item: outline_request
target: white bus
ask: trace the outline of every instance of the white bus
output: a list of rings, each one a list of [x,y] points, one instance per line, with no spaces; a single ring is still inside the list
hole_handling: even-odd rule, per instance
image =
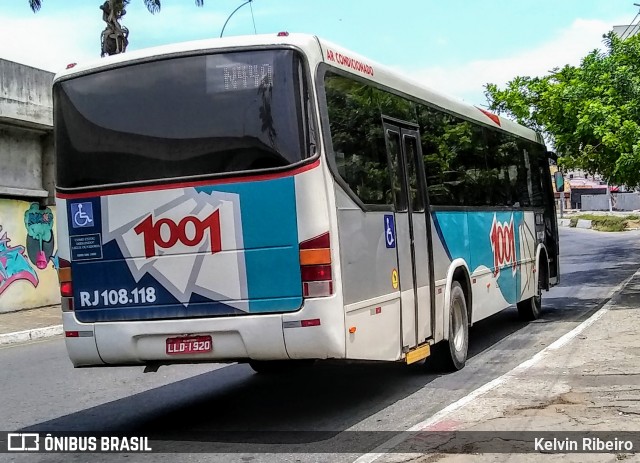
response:
[[[461,369],[466,362],[469,326],[514,304],[526,319],[540,316],[542,292],[558,282],[558,238],[548,156],[539,134],[477,108],[447,98],[394,71],[312,35],[281,34],[226,38],[173,45],[110,57],[89,65],[72,65],[54,78],[54,98],[58,227],[63,322],[69,356],[75,367],[141,365],[154,369],[163,364],[205,362],[249,362],[258,373],[278,371],[316,359],[337,359],[415,362],[431,356],[448,369]]]

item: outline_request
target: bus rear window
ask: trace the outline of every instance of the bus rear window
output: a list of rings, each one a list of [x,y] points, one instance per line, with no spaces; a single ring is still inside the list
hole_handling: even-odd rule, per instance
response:
[[[296,163],[309,156],[311,142],[308,138],[306,85],[300,57],[292,50],[263,50],[172,58],[111,69],[59,82],[54,88],[57,184],[61,189],[220,174],[281,167]]]

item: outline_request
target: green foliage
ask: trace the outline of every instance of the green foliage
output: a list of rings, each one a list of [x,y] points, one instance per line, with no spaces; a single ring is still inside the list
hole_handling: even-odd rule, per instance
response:
[[[143,0],[145,5],[150,12],[154,14],[160,11],[161,7],[161,0]],[[28,0],[30,8],[35,12],[39,11],[42,5],[42,0]],[[115,0],[115,11],[117,12],[122,10],[131,0]],[[196,6],[203,6],[203,0],[195,0]]]
[[[599,231],[603,231],[618,232],[626,230],[626,219],[621,217],[609,216],[601,216],[592,219],[592,228]]]
[[[626,231],[630,221],[636,221],[640,219],[640,216],[632,214],[625,216],[599,215],[597,214],[582,214],[570,218],[570,227],[576,227],[579,219],[588,220],[592,221],[592,228],[598,231],[617,232]]]
[[[491,83],[485,86],[485,93],[491,110],[505,114],[522,124],[545,133],[560,157],[559,164],[567,168],[581,168],[591,173],[599,173],[612,183],[633,187],[640,186],[640,34],[622,41],[611,32],[604,37],[605,53],[595,50],[584,57],[579,67],[567,66],[555,69],[545,77],[516,77],[503,88]]]

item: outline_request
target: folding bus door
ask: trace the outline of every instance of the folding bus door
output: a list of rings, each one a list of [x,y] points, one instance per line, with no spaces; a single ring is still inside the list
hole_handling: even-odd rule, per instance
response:
[[[401,311],[402,347],[405,352],[432,336],[433,326],[431,317],[432,309],[432,287],[430,271],[430,249],[427,232],[430,226],[426,205],[426,191],[422,164],[419,132],[410,125],[405,126],[395,122],[384,122],[385,136],[391,171],[395,208],[394,214],[386,218],[387,228],[387,245],[394,234],[398,263],[397,273],[399,290],[401,295]]]

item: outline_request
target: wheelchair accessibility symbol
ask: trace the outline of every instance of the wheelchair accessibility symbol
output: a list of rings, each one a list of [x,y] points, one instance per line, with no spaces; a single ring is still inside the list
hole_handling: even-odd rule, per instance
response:
[[[90,227],[94,225],[92,206],[92,202],[85,202],[81,203],[72,203],[71,206],[72,224],[73,228],[77,228]]]
[[[384,215],[385,234],[386,248],[395,248],[396,244],[395,243],[395,226],[394,219],[393,215]]]

